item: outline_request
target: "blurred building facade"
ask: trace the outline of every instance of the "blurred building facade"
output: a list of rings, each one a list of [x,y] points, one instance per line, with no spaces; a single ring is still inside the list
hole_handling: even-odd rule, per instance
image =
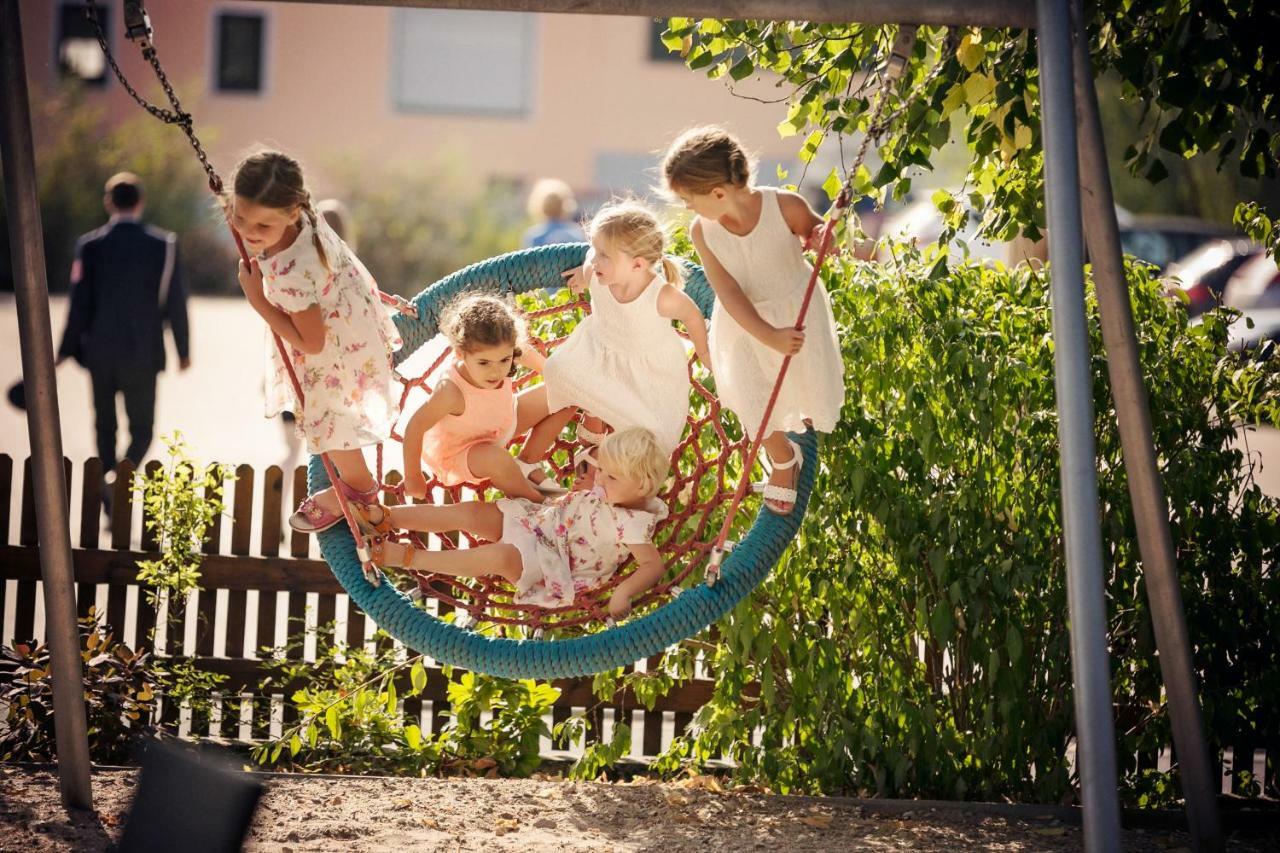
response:
[[[776,164],[790,164],[797,145],[777,135],[782,107],[733,96],[723,82],[689,70],[658,40],[663,24],[648,18],[487,12],[212,0],[147,0],[159,56],[218,169],[224,173],[253,143],[264,142],[299,156],[323,194],[325,165],[343,157],[380,165],[450,155],[478,180],[503,181],[520,188],[545,175],[559,176],[588,199],[613,192],[644,192],[656,182],[654,167],[662,149],[681,130],[696,123],[724,123],[760,155],[764,180],[772,182]],[[54,90],[68,78],[84,82],[85,102],[102,108],[112,122],[140,114],[104,62],[82,1],[23,3],[25,49],[33,95]],[[100,0],[110,45],[127,76],[149,100],[164,103],[151,71],[124,35],[120,0]],[[770,81],[747,81],[737,89],[778,97]]]

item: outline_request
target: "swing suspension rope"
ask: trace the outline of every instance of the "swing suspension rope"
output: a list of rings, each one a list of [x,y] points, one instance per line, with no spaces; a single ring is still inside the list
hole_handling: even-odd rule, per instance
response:
[[[706,559],[705,582],[709,588],[719,579],[724,558],[734,546],[728,538],[745,495],[766,428],[792,360],[790,354],[784,358],[758,429],[749,440],[733,441],[725,431],[718,401],[690,372],[691,384],[704,414],[690,417],[690,434],[675,451],[676,476],[664,498],[676,511],[659,527],[659,536],[666,532],[667,565],[682,565],[636,601],[637,609],[659,599],[678,596],[696,565]],[[583,595],[570,607],[551,608],[515,603],[508,585],[487,579],[463,579],[417,571],[406,572],[416,578],[420,590],[474,621],[530,628],[537,637],[545,627],[572,628],[602,621],[613,627],[602,607],[611,589],[625,579],[625,566],[609,582]],[[902,74],[914,46],[916,26],[902,26],[877,86],[876,103],[859,149],[821,231],[812,270],[794,329],[803,327],[824,260],[830,252],[836,226],[853,201],[856,174],[870,148],[934,80],[958,42],[957,33],[951,33],[932,70],[896,110],[885,114],[891,89]],[[157,57],[151,24],[141,0],[124,0],[126,36],[137,44],[171,104],[171,110],[150,103],[128,82],[108,47],[95,0],[88,0],[86,11],[108,63],[128,94],[153,117],[182,129],[208,178],[210,191],[221,197],[224,187],[195,132],[192,115],[184,110]],[[396,375],[405,384],[399,401],[402,409],[413,387],[430,392],[429,378],[449,356],[446,349],[416,381]],[[709,511],[694,519],[702,504],[717,506],[730,496],[716,540],[707,545],[704,536],[712,518]],[[304,394],[282,339],[272,334],[300,406],[305,405]],[[725,490],[726,465],[733,452],[746,449],[732,497]],[[340,487],[334,491],[354,541],[363,539],[349,501]],[[418,306],[400,297],[379,292],[382,300],[413,320],[421,320]],[[383,445],[377,445],[377,481],[381,490],[393,501],[403,496],[401,487],[383,482]],[[714,470],[718,487],[707,501],[687,501],[689,492],[695,497],[702,477]],[[710,462],[702,457],[699,439],[708,428],[714,431],[720,451]],[[590,309],[583,300],[529,313],[534,322],[567,309]],[[338,484],[338,475],[327,453],[318,454],[330,484]],[[551,452],[573,459],[574,444],[559,437]],[[227,223],[242,260],[248,265],[249,256],[240,236],[228,218]],[[694,469],[686,475],[679,470],[678,461],[692,450]],[[364,575],[375,587],[381,577],[373,566],[363,564]],[[456,502],[461,496],[460,487],[444,488],[447,501]],[[550,462],[558,477],[567,475],[569,465]],[[410,533],[402,537],[421,547],[423,538]],[[442,538],[442,547],[456,547],[457,542]]]

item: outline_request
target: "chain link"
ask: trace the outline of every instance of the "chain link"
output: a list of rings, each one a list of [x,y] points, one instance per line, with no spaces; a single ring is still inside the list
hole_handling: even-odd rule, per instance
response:
[[[182,109],[180,102],[159,61],[154,44],[144,38],[141,45],[143,56],[151,66],[171,105],[172,110],[150,103],[132,86],[120,68],[109,47],[100,18],[96,0],[87,0],[85,14],[95,31],[99,45],[115,75],[128,94],[151,115],[168,124],[176,125],[181,128],[192,146],[209,181],[210,189],[215,193],[222,193],[223,182],[210,163],[202,144],[194,132],[192,115]]]
[[[878,141],[889,128],[910,109],[913,104],[938,77],[943,67],[958,46],[959,34],[953,30],[949,34],[937,61],[923,80],[909,93],[903,97],[902,102],[896,109],[882,116],[889,99],[889,95],[894,79],[886,69],[877,93],[877,101],[856,158],[847,171],[846,178],[836,204],[837,210],[852,203],[857,170],[863,163],[873,141]]]

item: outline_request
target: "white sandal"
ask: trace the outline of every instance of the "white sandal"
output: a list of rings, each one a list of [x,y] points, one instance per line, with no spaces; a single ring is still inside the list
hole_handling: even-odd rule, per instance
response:
[[[763,495],[765,508],[776,515],[785,516],[790,515],[794,510],[798,495],[797,490],[765,482],[752,484],[752,490]],[[803,465],[802,449],[795,441],[788,440],[793,452],[793,459],[780,464],[768,458],[766,466],[771,474],[777,470],[784,470],[796,467],[794,482],[798,485],[800,472]],[[785,509],[776,508],[779,505],[785,505]]]
[[[527,462],[516,457],[515,462],[522,473],[539,492],[545,495],[555,495],[564,494],[567,490],[548,474],[539,462]],[[540,481],[533,480],[530,475],[535,472],[540,472],[544,475],[544,479]]]

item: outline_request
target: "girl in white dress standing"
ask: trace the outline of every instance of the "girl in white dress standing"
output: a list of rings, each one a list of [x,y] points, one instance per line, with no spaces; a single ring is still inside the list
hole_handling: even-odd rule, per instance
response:
[[[769,457],[771,473],[764,495],[766,508],[783,516],[794,510],[801,457],[798,446],[786,436],[786,431],[804,431],[809,423],[816,431],[831,432],[838,420],[844,397],[843,367],[829,295],[819,282],[805,320],[804,332],[793,329],[812,270],[802,252],[823,222],[802,197],[792,192],[752,184],[750,160],[738,141],[720,127],[704,127],[687,131],[672,144],[663,161],[666,187],[697,215],[689,231],[717,300],[710,326],[711,359],[720,400],[737,414],[748,435],[758,429],[785,355],[794,356],[761,441]]]
[[[544,372],[549,411],[569,410],[556,427],[557,432],[577,406],[588,413],[590,423],[578,429],[579,438],[594,444],[600,440],[600,421],[615,429],[642,427],[653,433],[664,453],[671,455],[680,440],[688,417],[690,385],[686,349],[672,322],[679,321],[688,332],[700,360],[709,363],[706,323],[693,300],[679,288],[683,279],[677,263],[664,256],[665,236],[655,215],[637,201],[614,202],[601,209],[590,223],[591,250],[583,267],[564,273],[573,292],[590,291],[592,311],[546,361]],[[541,428],[530,439],[530,443],[546,440]],[[521,456],[536,460],[540,448],[536,447]]]
[[[239,281],[250,304],[280,338],[304,394],[304,402],[298,401],[275,342],[268,342],[267,417],[291,410],[310,453],[327,453],[339,473],[338,487],[354,502],[376,503],[378,487],[361,450],[389,438],[399,410],[392,389],[391,353],[402,345],[397,329],[381,303],[375,281],[366,268],[313,207],[298,162],[284,153],[263,150],[238,164],[226,205],[229,218],[252,254],[249,264],[239,263]],[[288,521],[294,530],[312,533],[328,529],[343,520],[337,496],[331,487],[304,499]]]

